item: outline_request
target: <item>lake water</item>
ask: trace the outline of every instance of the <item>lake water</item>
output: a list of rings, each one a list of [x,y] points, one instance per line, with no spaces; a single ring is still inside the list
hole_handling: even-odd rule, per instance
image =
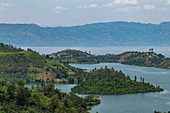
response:
[[[140,77],[144,77],[146,82],[150,82],[149,83],[154,85],[158,85],[165,89],[166,90],[162,92],[148,93],[133,94],[119,95],[99,95],[102,102],[101,104],[94,107],[92,109],[90,112],[93,113],[99,112],[100,113],[152,113],[156,110],[163,111],[161,112],[166,112],[170,110],[170,69],[161,69],[150,67],[141,67],[137,66],[125,65],[118,63],[102,63],[98,64],[70,64],[70,65],[81,68],[86,69],[89,71],[94,68],[98,68],[106,66],[111,67],[109,68],[113,67],[117,70],[122,70],[125,74],[130,76],[133,79],[135,75],[139,79]],[[121,53],[127,51],[146,51],[150,48],[153,48],[151,47],[135,47],[137,46],[131,47],[126,47],[128,46],[121,47],[117,46],[119,47],[114,47],[94,48],[71,48],[73,49],[77,49],[85,51],[91,51],[92,54],[102,54],[111,53],[116,54]],[[62,50],[67,49],[67,47],[63,48],[55,47],[51,47],[48,48],[44,47],[30,47],[33,49],[41,53],[42,54],[47,54],[55,52]],[[161,53],[168,57],[170,57],[170,47],[164,47],[160,46],[162,47],[153,47],[155,51],[156,52]],[[71,88],[75,86],[75,85],[61,85],[56,84],[55,87],[62,89],[63,92],[69,92]]]
[[[100,95],[100,98],[102,102],[100,105],[93,107],[91,113],[96,113],[97,111],[100,113],[152,113],[156,110],[162,111],[166,111],[170,110],[170,70],[168,69],[161,69],[149,67],[143,67],[127,65],[123,65],[119,63],[102,63],[100,64],[91,64],[93,65],[85,64],[70,64],[73,66],[85,69],[88,69],[88,71],[94,68],[94,67],[98,68],[106,66],[111,67],[109,68],[113,67],[117,70],[121,70],[127,75],[131,75],[129,76],[133,79],[135,75],[136,75],[139,80],[140,77],[144,77],[146,82],[148,82],[154,85],[159,85],[166,90],[162,92],[150,93],[131,94],[121,95]]]

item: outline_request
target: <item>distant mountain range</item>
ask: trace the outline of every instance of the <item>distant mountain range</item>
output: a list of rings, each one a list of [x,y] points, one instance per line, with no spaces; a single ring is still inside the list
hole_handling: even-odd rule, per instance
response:
[[[80,26],[66,27],[41,27],[35,24],[0,24],[0,42],[7,44],[10,44],[16,46],[155,46],[170,45],[170,22],[165,22],[158,24],[148,24],[129,22],[109,22],[107,23],[101,23],[89,24]]]

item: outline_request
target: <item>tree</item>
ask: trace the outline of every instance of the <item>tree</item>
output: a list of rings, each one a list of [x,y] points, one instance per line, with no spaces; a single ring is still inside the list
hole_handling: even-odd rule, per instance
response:
[[[144,77],[142,81],[144,84]]]
[[[23,80],[18,80],[18,86],[19,86],[23,87],[25,83]]]
[[[136,82],[137,81],[137,77],[135,75],[134,77],[134,81]]]
[[[17,104],[21,106],[25,106],[23,105],[27,104],[28,101],[27,101],[30,96],[31,98],[31,94],[29,90],[27,89],[29,88],[19,87],[17,90],[16,96],[15,96]]]

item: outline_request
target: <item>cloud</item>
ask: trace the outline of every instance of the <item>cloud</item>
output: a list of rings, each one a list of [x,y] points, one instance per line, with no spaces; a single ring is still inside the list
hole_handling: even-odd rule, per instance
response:
[[[12,4],[6,3],[0,3],[0,7],[8,7],[12,6]]]
[[[99,6],[96,4],[90,4],[88,5],[83,5],[78,7],[78,9],[88,9],[93,8],[97,8]]]
[[[5,3],[0,3],[0,11],[8,10],[9,7],[13,6],[13,4]]]
[[[69,9],[62,6],[57,6],[52,9],[55,10],[56,13],[62,13],[60,12],[64,11]]]
[[[155,9],[155,5],[144,5],[144,9],[147,10],[151,10]]]
[[[114,0],[113,2],[106,4],[103,5],[106,7],[107,7],[111,8],[115,6],[116,5],[134,5],[138,4],[138,1],[136,0]]]
[[[170,0],[166,0],[168,1],[165,3],[170,4]]]
[[[128,12],[138,12],[141,8],[138,6],[134,6],[136,7],[128,7],[116,8],[113,10],[115,11]]]

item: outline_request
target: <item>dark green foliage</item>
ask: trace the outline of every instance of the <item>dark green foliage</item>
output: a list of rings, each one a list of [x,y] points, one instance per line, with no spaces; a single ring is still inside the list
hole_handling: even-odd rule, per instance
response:
[[[25,83],[23,80],[18,80],[18,86],[23,87]]]
[[[83,82],[73,88],[72,87],[72,92],[76,93],[85,94],[125,94],[138,93],[163,91],[163,89],[158,87],[153,87],[155,86],[148,84],[150,83],[138,82],[136,80],[132,80],[128,77],[130,76],[125,76],[125,74],[121,71],[116,71],[112,69],[105,67],[106,68],[96,69],[95,69],[89,72],[85,77]]]
[[[99,96],[89,95],[91,96],[86,96],[83,98],[87,101],[87,105],[91,106],[96,105],[101,103],[99,99]]]
[[[166,112],[154,111],[154,113],[170,113],[170,111]]]
[[[29,90],[27,89],[29,88],[22,87],[18,87],[17,92],[16,90],[15,100],[16,98],[16,103],[21,106],[23,106],[27,104],[28,104],[28,100],[30,96],[31,98],[31,94]]]
[[[11,83],[5,83],[2,87],[2,83],[0,86],[0,112],[3,113],[88,113],[88,111],[87,111],[90,106],[92,106],[96,105],[100,103],[98,98],[92,98],[88,97],[82,98],[78,96],[71,93],[69,94],[63,93],[58,90],[59,89],[54,89],[54,85],[53,84],[49,84],[43,87],[39,87],[38,89],[31,89],[24,87],[17,86]],[[90,101],[93,104],[89,104]],[[1,81],[0,81],[1,83],[3,82]]]

